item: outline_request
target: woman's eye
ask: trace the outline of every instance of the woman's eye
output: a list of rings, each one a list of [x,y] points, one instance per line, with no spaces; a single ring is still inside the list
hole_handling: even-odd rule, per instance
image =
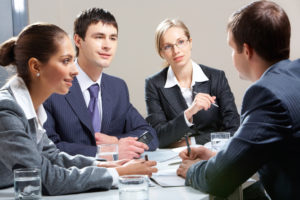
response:
[[[70,59],[64,59],[63,62],[63,64],[68,64],[70,61]]]

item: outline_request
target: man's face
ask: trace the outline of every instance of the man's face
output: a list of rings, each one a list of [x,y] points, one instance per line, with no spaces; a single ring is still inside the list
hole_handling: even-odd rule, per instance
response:
[[[232,50],[232,60],[235,67],[239,73],[239,75],[241,79],[250,80],[250,69],[247,62],[247,58],[245,54],[244,53],[244,47],[242,51],[243,52],[239,52],[237,46],[235,42],[231,31],[229,30],[228,32],[227,41]]]
[[[88,66],[92,66],[104,68],[109,67],[110,64],[115,54],[117,48],[118,34],[117,29],[113,25],[109,24],[103,24],[100,20],[97,24],[92,24],[88,27],[84,41],[81,37],[78,43],[76,41],[76,45],[79,49],[79,59],[83,62]]]

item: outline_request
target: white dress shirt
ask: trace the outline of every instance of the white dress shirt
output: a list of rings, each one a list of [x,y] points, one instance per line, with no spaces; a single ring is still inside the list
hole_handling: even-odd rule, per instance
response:
[[[98,84],[99,86],[98,106],[100,114],[100,123],[102,123],[102,108],[101,89],[101,84],[102,72],[99,78],[96,82],[92,81],[86,73],[82,70],[77,61],[77,58],[75,61],[78,71],[77,79],[81,89],[87,108],[88,107],[90,100],[90,94],[88,90],[88,89],[91,85]],[[119,183],[118,182],[119,175],[116,169],[112,168],[107,168],[108,172],[110,173],[113,178],[113,182],[112,185],[115,186]],[[98,160],[95,164],[96,165],[98,164]]]
[[[101,90],[101,84],[102,72],[99,78],[96,82],[92,81],[89,77],[80,67],[76,59],[75,63],[77,67],[78,71],[77,79],[81,89],[87,108],[88,107],[90,100],[90,96],[89,87],[95,84],[98,84],[99,88],[98,100],[100,100],[96,103],[98,103],[99,113],[101,117],[100,118],[100,123],[102,123],[102,107]]]
[[[195,84],[195,82],[203,82],[209,80],[197,63],[196,64],[193,60],[192,62],[192,66],[193,68],[192,75],[192,79],[191,86],[188,88],[184,88],[180,86],[178,81],[170,65],[168,70],[166,82],[164,88],[170,88],[176,85],[178,85],[184,98],[186,102],[188,107],[189,107],[192,105],[193,99],[193,93],[192,88]],[[190,127],[194,124],[192,123],[190,123],[186,117],[186,115],[184,115],[185,120],[187,125]],[[193,136],[191,139],[192,140],[192,144],[196,144],[195,139]]]
[[[35,111],[33,103],[27,87],[26,86],[22,78],[18,77],[19,76],[14,76],[8,83],[17,102],[24,112],[26,117],[28,120],[33,119],[34,119],[35,126],[37,131],[37,141],[35,142],[39,143],[42,137],[46,132],[47,131],[43,128],[43,124],[47,121],[47,115],[43,106],[44,105],[39,105],[37,112]]]

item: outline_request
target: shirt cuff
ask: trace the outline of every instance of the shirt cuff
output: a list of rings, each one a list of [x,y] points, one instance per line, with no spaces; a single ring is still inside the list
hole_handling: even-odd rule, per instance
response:
[[[93,166],[99,166],[97,165],[101,163],[100,162],[96,160],[95,160],[92,165]]]
[[[112,186],[116,187],[114,186],[118,186],[118,181],[119,175],[116,169],[114,168],[107,168],[108,171],[112,177],[113,180],[112,185]]]
[[[186,123],[188,127],[192,127],[190,126],[195,125],[193,123],[189,122],[185,114],[184,113],[184,118]]]
[[[196,145],[196,141],[195,137],[190,137],[191,141],[191,145]]]

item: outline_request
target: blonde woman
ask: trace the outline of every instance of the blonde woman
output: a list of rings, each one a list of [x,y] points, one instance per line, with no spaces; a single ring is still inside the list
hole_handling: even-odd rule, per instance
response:
[[[237,129],[239,125],[239,115],[234,101],[234,97],[231,91],[227,80],[223,71],[195,63],[191,58],[192,44],[192,40],[189,30],[183,22],[177,19],[166,19],[159,24],[156,30],[156,49],[160,57],[164,59],[168,64],[166,68],[146,80],[145,92],[147,109],[148,115],[147,120],[156,130],[158,135],[160,148],[182,146],[186,144],[182,139],[185,135],[192,136],[192,143],[204,144],[210,140],[210,133],[218,131],[227,131],[234,133]]]

